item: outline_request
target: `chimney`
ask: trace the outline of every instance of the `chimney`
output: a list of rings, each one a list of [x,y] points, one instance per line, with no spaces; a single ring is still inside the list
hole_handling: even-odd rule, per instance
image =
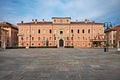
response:
[[[35,19],[35,24],[37,24],[37,19]]]
[[[76,21],[77,22],[78,22],[77,18]]]
[[[44,22],[44,19],[41,20]]]
[[[20,22],[23,23],[23,21]]]
[[[87,19],[85,19],[85,23],[88,23],[89,20]]]
[[[92,22],[95,23],[95,21]]]
[[[34,22],[34,19],[32,19],[32,22]]]

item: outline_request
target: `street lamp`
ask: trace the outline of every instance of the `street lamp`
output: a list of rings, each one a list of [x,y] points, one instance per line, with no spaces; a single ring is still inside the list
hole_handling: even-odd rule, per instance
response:
[[[111,22],[105,22],[104,25],[104,27],[107,27],[106,31],[107,29],[108,31],[109,27],[113,27],[112,26]],[[107,41],[106,45],[107,49],[106,51],[109,51],[109,47],[108,49],[109,45],[109,41],[108,43],[109,39],[108,36],[109,38],[109,33],[107,31]]]
[[[29,47],[31,47],[31,25],[29,25],[30,29],[29,34],[29,39],[30,40],[29,43],[30,41],[29,45],[30,43]]]

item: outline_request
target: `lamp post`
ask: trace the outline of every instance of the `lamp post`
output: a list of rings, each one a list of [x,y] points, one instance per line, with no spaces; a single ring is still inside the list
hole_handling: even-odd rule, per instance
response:
[[[107,31],[107,41],[106,46],[107,50],[106,50],[108,53],[109,49],[109,33]],[[108,27],[105,29],[108,30],[110,26],[111,28],[112,26],[111,22],[105,22],[104,25],[104,27]]]
[[[1,47],[1,37],[2,33],[1,26],[0,27],[0,49]]]
[[[31,47],[31,25],[28,26],[30,26],[29,37],[30,42],[29,45],[30,43],[29,47]]]

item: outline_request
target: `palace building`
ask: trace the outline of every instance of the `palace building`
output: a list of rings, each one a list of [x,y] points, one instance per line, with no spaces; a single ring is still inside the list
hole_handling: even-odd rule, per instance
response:
[[[21,21],[21,23],[18,23],[19,32],[18,35],[19,40],[18,44],[19,46],[23,46],[27,47],[34,46],[38,47],[39,46],[54,46],[61,47],[70,46],[74,46],[76,48],[83,48],[98,47],[102,45],[104,45],[104,36],[100,39],[95,37],[98,35],[105,35],[104,34],[104,24],[102,23],[90,22],[90,21],[86,19],[85,21],[80,22],[77,20],[73,22],[72,20],[71,22],[71,17],[52,17],[52,21],[45,21],[44,19],[41,21],[36,20],[38,19],[32,19],[32,22],[25,22]],[[98,42],[102,42],[99,44],[95,43],[95,41]],[[103,40],[101,40],[102,38]]]

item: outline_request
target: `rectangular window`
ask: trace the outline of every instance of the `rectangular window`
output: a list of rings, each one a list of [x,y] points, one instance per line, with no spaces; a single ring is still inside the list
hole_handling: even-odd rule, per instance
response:
[[[90,42],[89,45],[90,47]]]
[[[46,30],[43,30],[43,34],[46,34]]]
[[[26,37],[27,42],[28,41],[28,37]]]
[[[32,40],[34,40],[34,37],[32,37]]]
[[[40,40],[40,37],[38,37],[38,40]]]
[[[53,38],[49,37],[49,41],[50,40]]]
[[[100,35],[102,32],[102,30],[100,28],[99,31]]]
[[[22,28],[21,33],[24,34],[24,30]]]
[[[85,39],[83,35],[83,41]]]
[[[83,48],[85,45],[84,41],[82,44]]]
[[[94,33],[96,33],[96,30],[94,28]]]
[[[26,33],[29,34],[29,30],[27,28]]]
[[[56,40],[56,37],[54,37],[54,40]]]
[[[62,19],[61,18],[60,23],[62,23]]]
[[[69,30],[67,30],[66,32],[68,35],[69,31]]]
[[[69,37],[67,37],[67,40],[69,40]]]
[[[54,30],[54,35],[56,32],[56,30]]]
[[[32,34],[34,34],[34,30],[32,28]]]
[[[88,33],[90,33],[90,29],[89,28]]]
[[[88,40],[90,40],[90,36],[89,35]]]
[[[80,40],[80,37],[78,37],[78,40]]]
[[[22,36],[21,38],[22,42],[24,39]]]
[[[53,21],[56,22],[56,20]]]
[[[73,37],[71,37],[71,40],[73,40]]]
[[[45,40],[45,37],[43,37],[43,40]]]

